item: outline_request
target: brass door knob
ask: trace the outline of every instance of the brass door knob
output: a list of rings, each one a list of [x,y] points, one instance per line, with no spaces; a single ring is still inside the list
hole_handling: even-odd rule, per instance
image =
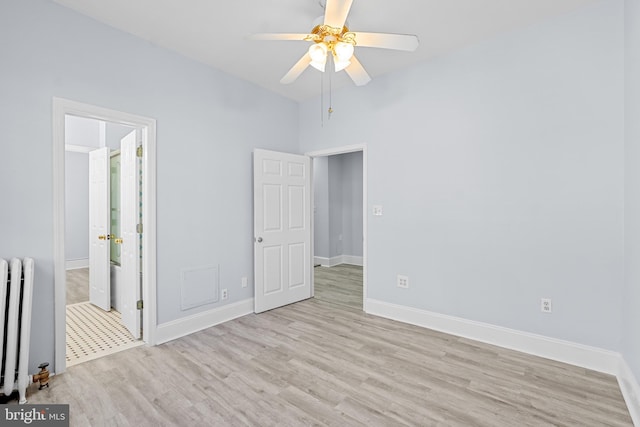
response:
[[[121,244],[123,243],[123,239],[121,238],[115,238],[114,241],[115,244]]]
[[[100,240],[107,240],[107,236],[105,235],[99,235],[98,238]]]

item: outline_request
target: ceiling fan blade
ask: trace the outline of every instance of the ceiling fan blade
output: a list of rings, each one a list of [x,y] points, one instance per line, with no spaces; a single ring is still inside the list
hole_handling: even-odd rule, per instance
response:
[[[305,53],[302,57],[287,73],[280,81],[280,83],[285,84],[289,84],[296,80],[309,65],[311,61],[311,57],[310,57],[309,53]]]
[[[355,34],[356,46],[363,47],[370,47],[409,51],[413,51],[418,47],[419,43],[418,37],[414,35],[383,33],[378,33],[356,32]]]
[[[341,29],[343,27],[352,4],[353,0],[326,0],[325,12],[324,21],[324,25],[332,27]]]
[[[259,33],[255,34],[252,34],[246,37],[252,40],[286,40],[303,41],[307,39],[310,35],[309,34],[299,33]]]
[[[372,80],[364,68],[354,55],[350,58],[351,64],[344,69],[357,86],[362,86],[366,84]]]

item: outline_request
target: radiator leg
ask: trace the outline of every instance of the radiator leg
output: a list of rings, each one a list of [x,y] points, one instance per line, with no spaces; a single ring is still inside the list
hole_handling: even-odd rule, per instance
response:
[[[22,387],[20,387],[18,391],[19,391],[19,404],[25,404],[27,403],[26,394],[26,388]]]

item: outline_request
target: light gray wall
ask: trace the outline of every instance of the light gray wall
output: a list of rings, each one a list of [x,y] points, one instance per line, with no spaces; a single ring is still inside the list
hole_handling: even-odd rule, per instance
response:
[[[65,258],[67,261],[89,259],[89,162],[87,153],[67,152],[65,154]]]
[[[470,47],[401,72],[375,78],[366,87],[353,87],[332,94],[335,111],[330,123],[322,128],[317,116],[318,98],[301,104],[299,141],[304,152],[337,146],[336,140],[367,145],[368,177],[368,295],[374,299],[614,350],[620,347],[622,323],[624,164],[623,123],[623,3],[616,0],[601,2],[568,15]],[[394,285],[398,273],[410,276],[411,289],[401,291]],[[553,314],[540,312],[540,297],[553,298]],[[371,217],[371,205],[383,205],[384,216]]]
[[[110,147],[112,151],[120,149],[120,143],[122,138],[135,129],[133,127],[107,122],[105,125],[105,136],[106,146]]]
[[[330,159],[337,157],[341,163],[342,169],[342,215],[343,237],[343,255],[347,255],[361,257],[363,253],[363,203],[363,165],[362,152],[354,152],[331,157]]]
[[[10,200],[21,209],[0,209],[0,258],[30,255],[36,259],[34,309],[31,344],[30,372],[42,361],[53,361],[54,311],[52,193],[52,97],[60,97],[158,119],[157,151],[158,321],[162,323],[214,308],[222,302],[184,311],[180,309],[180,272],[182,268],[219,265],[220,285],[229,291],[228,304],[253,297],[253,287],[241,288],[241,277],[246,275],[253,284],[252,149],[256,147],[297,153],[298,113],[295,103],[107,26],[46,0],[5,0],[0,3],[0,54],[4,66],[0,67],[0,134],[3,163],[0,173],[0,182],[20,184],[3,186],[3,200]]]
[[[343,196],[342,192],[343,176],[342,162],[334,156],[330,156],[328,163],[328,177],[329,199],[329,257],[335,257],[343,254]]]
[[[65,154],[65,257],[66,261],[89,259],[89,165],[88,154],[68,151]],[[100,147],[100,125],[97,120],[71,116],[65,116],[65,145],[71,145],[96,148]]]
[[[329,157],[317,157],[313,159],[313,174],[314,196],[314,254],[316,257],[329,258],[329,191],[328,184],[329,180],[328,171],[328,163]]]
[[[362,212],[363,184],[362,177],[363,171],[362,152],[343,154],[314,158],[314,190],[315,208],[314,231],[314,249],[316,257],[330,258],[344,255],[362,257],[362,239],[363,221]]]
[[[622,349],[625,359],[635,374],[636,378],[640,378],[640,194],[640,0],[625,0],[625,101],[625,219],[625,289],[624,298],[625,304],[624,315],[623,344]]]
[[[65,144],[88,147],[99,148],[100,146],[100,122],[94,119],[90,119],[76,116],[66,115],[65,118]]]

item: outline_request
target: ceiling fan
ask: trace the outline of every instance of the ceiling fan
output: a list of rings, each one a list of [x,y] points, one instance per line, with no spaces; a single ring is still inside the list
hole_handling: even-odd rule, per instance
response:
[[[409,51],[413,51],[418,47],[419,41],[416,35],[362,32],[353,32],[345,25],[353,0],[326,0],[324,16],[317,19],[322,22],[317,25],[307,34],[283,33],[269,33],[255,34],[249,37],[255,40],[295,40],[312,42],[307,53],[287,72],[280,82],[284,84],[289,84],[296,80],[309,65],[324,73],[328,59],[336,72],[343,70],[349,75],[356,85],[361,86],[367,84],[371,79],[366,71],[354,54],[354,47],[370,47]]]

